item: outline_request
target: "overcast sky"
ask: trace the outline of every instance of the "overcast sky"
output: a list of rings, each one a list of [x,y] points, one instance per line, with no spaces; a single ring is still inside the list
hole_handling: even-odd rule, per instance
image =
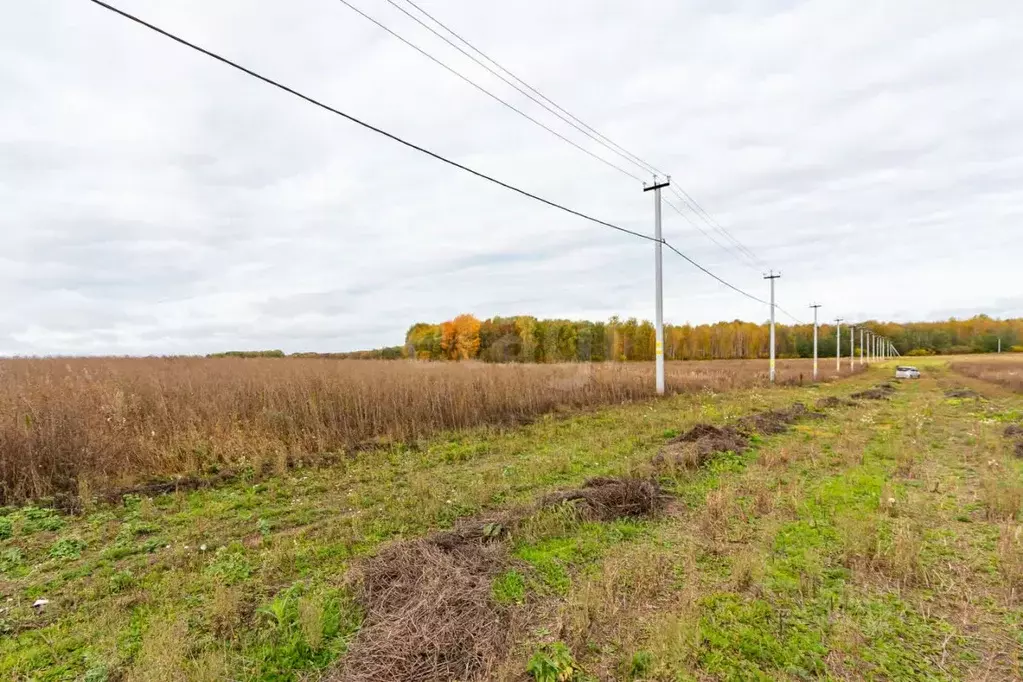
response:
[[[398,344],[412,322],[445,320],[459,313],[605,319],[613,314],[653,318],[653,245],[538,204],[430,159],[182,47],[85,0],[9,2],[0,33],[0,354],[170,354],[245,348],[334,351]],[[936,319],[982,311],[995,316],[1023,316],[1023,5],[1018,0],[648,1],[642,2],[417,0],[418,4],[570,112],[665,172],[762,261],[754,267],[721,248],[665,206],[664,238],[730,282],[766,299],[763,267],[779,269],[778,303],[804,321],[816,299],[825,318]],[[653,233],[653,198],[639,184],[553,136],[439,67],[335,0],[112,0],[114,4],[355,116],[510,183],[632,230]],[[665,319],[673,323],[767,318],[767,307],[742,297],[665,252]],[[419,27],[384,0],[350,2],[563,135],[622,166],[627,163],[574,131]]]

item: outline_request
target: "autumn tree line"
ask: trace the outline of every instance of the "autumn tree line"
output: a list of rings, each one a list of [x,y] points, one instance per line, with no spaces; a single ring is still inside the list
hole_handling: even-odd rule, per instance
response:
[[[655,333],[652,322],[614,317],[605,322],[540,319],[532,316],[496,317],[482,321],[469,314],[439,324],[419,323],[410,326],[403,345],[378,350],[332,355],[353,358],[415,358],[425,360],[450,360],[477,359],[489,362],[557,362],[648,361],[654,359]],[[1003,351],[1023,352],[1023,318],[999,320],[982,315],[967,319],[952,319],[940,322],[893,323],[870,321],[861,324],[892,340],[902,355],[960,354],[997,351],[1000,338]],[[736,321],[697,325],[666,325],[664,351],[667,360],[734,359],[769,357],[769,324]],[[780,325],[776,326],[776,351],[780,358],[812,357],[813,325]],[[834,356],[836,350],[835,325],[822,325],[819,330],[819,353],[821,357]],[[848,354],[848,327],[842,326],[842,354]]]

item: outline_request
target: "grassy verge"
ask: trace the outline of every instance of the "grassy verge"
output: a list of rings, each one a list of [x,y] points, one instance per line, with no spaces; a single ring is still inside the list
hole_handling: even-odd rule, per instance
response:
[[[583,529],[518,550],[524,560],[522,608],[538,617],[522,634],[507,666],[509,680],[535,660],[553,670],[574,670],[566,679],[651,680],[724,679],[1021,679],[1023,606],[1023,534],[1020,511],[1023,495],[1023,462],[1013,455],[1013,441],[1003,436],[1006,423],[1020,420],[1020,398],[974,384],[992,399],[947,397],[946,388],[964,383],[935,365],[921,382],[904,383],[892,399],[834,410],[829,420],[800,424],[789,434],[768,438],[746,455],[718,458],[708,467],[673,481],[685,506],[666,518],[643,522],[624,536],[585,551],[565,554],[564,547],[588,548],[593,531]],[[552,582],[549,562],[557,560],[566,572]],[[553,606],[548,595],[555,586],[558,597]]]

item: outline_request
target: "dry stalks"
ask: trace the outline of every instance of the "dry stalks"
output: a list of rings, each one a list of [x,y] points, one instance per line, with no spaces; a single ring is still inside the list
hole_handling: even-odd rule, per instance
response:
[[[1011,390],[1018,392],[1023,392],[1023,358],[1011,357],[1004,358],[977,360],[972,359],[955,362],[950,365],[951,370],[967,376],[999,384]]]
[[[349,451],[368,443],[414,440],[439,431],[488,424],[521,424],[548,412],[643,399],[653,396],[653,363],[611,364],[503,365],[282,358],[130,358],[55,359],[2,359],[0,369],[0,505],[60,493],[78,496],[80,480],[86,480],[91,494],[102,494],[157,477],[200,477],[215,471],[253,469],[270,473],[302,461],[320,461],[324,453]],[[666,383],[670,392],[722,391],[766,383],[766,364],[760,361],[668,362]],[[807,360],[780,361],[781,381],[793,382],[810,367]]]

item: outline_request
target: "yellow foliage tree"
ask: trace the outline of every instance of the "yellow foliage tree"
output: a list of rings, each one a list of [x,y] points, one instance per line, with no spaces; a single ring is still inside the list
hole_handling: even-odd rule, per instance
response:
[[[480,344],[480,332],[481,324],[479,320],[470,314],[463,314],[441,325],[441,346],[449,359],[456,360],[465,360],[474,358],[478,355]]]

